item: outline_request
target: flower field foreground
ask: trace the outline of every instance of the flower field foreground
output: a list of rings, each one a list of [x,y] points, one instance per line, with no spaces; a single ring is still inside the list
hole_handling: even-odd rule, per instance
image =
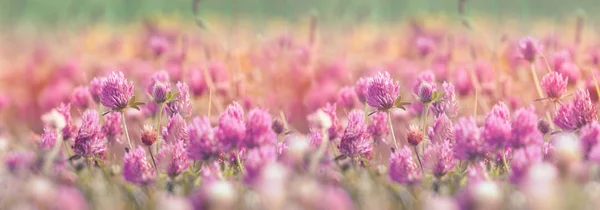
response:
[[[0,120],[0,209],[379,209],[595,209],[600,203],[600,125],[598,117],[600,46],[591,29],[582,26],[572,29],[575,33],[554,33],[555,29],[539,24],[527,34],[511,26],[504,26],[506,34],[499,34],[481,24],[467,27],[453,21],[431,18],[383,26],[365,25],[330,28],[313,19],[298,22],[255,27],[240,22],[227,27],[225,22],[212,21],[212,27],[202,28],[184,21],[153,21],[117,27],[97,25],[83,29],[37,33],[26,30],[0,35]],[[570,24],[559,26],[568,31]]]

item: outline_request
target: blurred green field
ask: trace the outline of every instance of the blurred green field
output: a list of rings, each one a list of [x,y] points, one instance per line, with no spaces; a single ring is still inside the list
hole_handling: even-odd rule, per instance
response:
[[[458,0],[200,0],[200,14],[207,14],[234,19],[245,19],[259,22],[268,19],[275,19],[294,20],[312,13],[317,13],[323,22],[357,21],[379,22],[403,20],[407,16],[426,13],[443,14],[451,16],[457,16]],[[115,24],[139,20],[145,17],[161,14],[175,15],[184,18],[194,18],[192,11],[193,0],[0,0],[0,23],[10,24],[28,23],[50,25],[72,25],[87,24],[95,22],[104,22]],[[575,0],[571,1],[557,0],[468,0],[467,9],[468,14],[487,15],[493,18],[515,18],[525,21],[535,18],[559,19],[566,16],[571,16],[580,11],[585,11],[587,17],[598,17],[596,11],[600,11],[600,0]]]

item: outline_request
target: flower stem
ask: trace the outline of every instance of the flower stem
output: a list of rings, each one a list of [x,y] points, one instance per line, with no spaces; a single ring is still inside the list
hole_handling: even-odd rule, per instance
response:
[[[503,164],[505,168],[506,172],[509,172],[509,168],[506,160],[506,154],[502,154],[502,158]]]
[[[416,144],[413,148],[414,148],[414,151],[416,155],[419,165],[421,169],[422,173],[424,173],[424,171],[421,160],[420,156],[417,149],[417,148]]]
[[[238,151],[236,153],[236,161],[239,167],[242,172],[245,172],[245,169],[241,162],[240,155],[240,151],[238,148]]]
[[[428,118],[429,106],[430,103],[424,103],[424,110],[425,108],[424,115],[422,117],[422,133],[423,138],[422,140],[423,144],[425,144],[427,143],[425,141],[427,133],[426,127],[427,129],[427,122]],[[423,147],[424,149],[425,145]],[[418,154],[417,155],[418,157]]]
[[[530,65],[531,67],[531,72],[535,85],[539,98],[544,98],[543,92],[542,92],[540,84],[535,66],[533,62],[532,61]]]
[[[121,121],[125,135],[127,139],[129,147],[129,149],[133,149],[132,145],[128,131],[126,122],[125,118],[125,114],[124,111],[121,111]]]
[[[392,137],[394,144],[394,145],[396,149],[399,148],[398,145],[395,135],[394,129],[393,128],[391,115],[391,111],[387,111],[387,115],[388,121],[389,131]]]
[[[150,154],[154,168],[155,168],[155,172],[158,176],[158,170],[155,160],[152,150],[153,149],[149,146],[148,145],[148,150]]]
[[[161,133],[160,130],[161,126],[162,112],[164,108],[164,103],[160,103],[157,117],[156,127],[157,139],[158,140],[155,148],[157,152],[160,147],[160,144],[161,146],[163,140],[160,138],[163,136],[159,134]]]

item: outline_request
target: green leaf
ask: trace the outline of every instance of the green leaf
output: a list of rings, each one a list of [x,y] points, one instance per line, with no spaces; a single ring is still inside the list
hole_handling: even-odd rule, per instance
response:
[[[113,111],[107,111],[103,113],[102,116],[104,116],[112,112]]]

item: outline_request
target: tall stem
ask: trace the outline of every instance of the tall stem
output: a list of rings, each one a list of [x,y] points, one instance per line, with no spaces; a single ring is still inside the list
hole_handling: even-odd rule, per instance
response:
[[[530,65],[531,67],[531,72],[535,85],[539,98],[544,98],[544,97],[540,84],[535,66],[533,62],[532,61]]]
[[[129,149],[133,149],[132,145],[128,131],[126,122],[125,118],[125,114],[124,111],[121,111],[121,121],[125,134],[126,137],[128,142],[129,148]]]
[[[392,137],[394,144],[395,148],[397,149],[399,148],[398,145],[395,135],[394,129],[393,128],[391,115],[391,111],[387,111],[387,115],[388,121],[389,131]]]
[[[161,126],[162,112],[164,108],[164,103],[160,103],[158,112],[156,126],[156,133],[158,134],[162,133],[160,131]],[[163,140],[161,139],[162,135],[157,135],[157,143],[155,147],[155,148],[157,152],[160,147],[160,144],[161,146]]]
[[[243,165],[241,164],[240,153],[239,148],[238,151],[236,153],[236,161],[239,167],[242,172],[245,172],[245,169]]]
[[[417,148],[416,144],[413,148],[417,158],[419,165],[421,169],[422,173],[424,173],[424,171],[421,160],[420,156],[417,149]]]
[[[533,62],[532,61],[530,65],[531,67],[531,72],[536,88],[536,90],[540,99],[543,98],[544,98],[544,94],[541,88],[537,73],[535,66]],[[552,119],[549,113],[546,111],[545,115],[546,115],[547,120],[552,123]]]
[[[427,122],[428,118],[429,106],[430,103],[424,103],[424,110],[425,108],[424,115],[422,117],[422,133],[423,138],[422,140],[423,144],[425,144],[427,143],[425,141],[427,133],[426,127],[427,129]],[[423,147],[424,149],[425,145]]]
[[[155,160],[152,150],[153,149],[149,146],[148,145],[148,150],[150,154],[153,164],[153,165],[155,169],[155,172],[158,176],[158,170]]]

